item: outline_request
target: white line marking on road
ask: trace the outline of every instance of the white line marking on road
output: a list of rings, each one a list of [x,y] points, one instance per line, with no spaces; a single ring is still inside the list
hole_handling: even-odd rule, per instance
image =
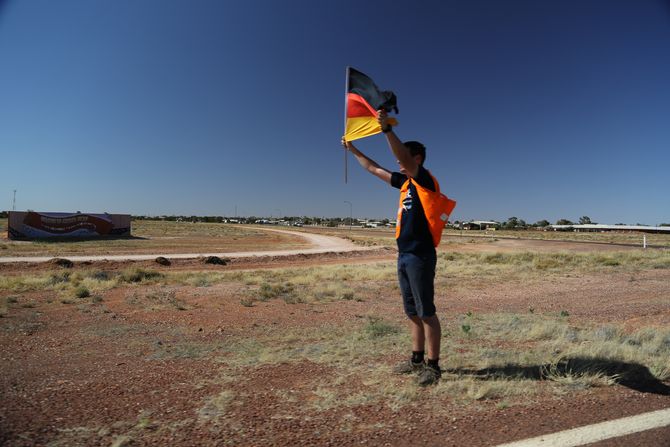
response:
[[[661,410],[604,422],[572,429],[519,441],[499,445],[495,447],[575,447],[616,437],[623,436],[670,425],[670,408]]]

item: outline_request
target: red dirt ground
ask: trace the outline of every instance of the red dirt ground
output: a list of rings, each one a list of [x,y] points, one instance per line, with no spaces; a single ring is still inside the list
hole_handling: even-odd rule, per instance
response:
[[[137,287],[125,286],[105,292],[103,303],[93,305],[62,304],[54,292],[24,292],[0,322],[0,444],[10,446],[59,445],[164,445],[197,446],[231,445],[324,446],[362,445],[489,446],[670,406],[670,395],[636,391],[621,385],[572,391],[560,396],[547,390],[507,407],[497,400],[462,402],[446,400],[420,388],[417,399],[397,410],[375,403],[319,409],[309,407],[321,382],[354,393],[362,386],[357,376],[353,383],[331,384],[329,379],[344,372],[333,366],[305,361],[233,367],[225,363],[227,347],[283,327],[316,332],[321,326],[354,324],[366,315],[380,315],[401,325],[403,321],[396,291],[390,286],[382,296],[366,296],[363,302],[304,304],[289,304],[277,299],[246,307],[240,304],[238,291],[226,283],[205,287],[180,287],[178,293],[189,305],[183,312],[169,307],[147,311],[128,300]],[[663,269],[635,272],[636,277],[598,273],[546,278],[542,280],[452,286],[437,296],[437,305],[447,329],[464,312],[526,312],[531,305],[538,314],[569,309],[571,322],[620,322],[632,329],[642,326],[670,327],[670,271]],[[343,263],[394,262],[394,250],[382,249],[369,252],[237,259],[226,266],[205,266],[196,260],[175,262],[168,270],[234,270]],[[670,427],[642,434],[596,443],[597,447],[630,446],[670,447]],[[104,262],[74,266],[114,271],[131,265],[160,269],[152,262],[122,263]],[[0,265],[0,275],[51,270],[52,265]],[[212,403],[212,397],[231,388],[235,394],[231,402]],[[528,246],[522,241],[503,242],[494,249],[518,250]],[[397,357],[366,366],[372,370],[393,364]],[[462,250],[490,250],[491,246],[462,244]],[[212,350],[204,352],[179,351],[190,344]],[[443,359],[443,368],[449,368],[449,359]],[[575,249],[588,249],[582,244],[575,244]]]

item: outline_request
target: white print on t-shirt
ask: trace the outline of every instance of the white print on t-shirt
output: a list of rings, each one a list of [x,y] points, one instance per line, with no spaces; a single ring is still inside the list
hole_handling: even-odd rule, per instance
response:
[[[402,203],[403,203],[403,208],[407,211],[409,211],[412,207],[412,200],[411,189],[408,188],[407,193]]]

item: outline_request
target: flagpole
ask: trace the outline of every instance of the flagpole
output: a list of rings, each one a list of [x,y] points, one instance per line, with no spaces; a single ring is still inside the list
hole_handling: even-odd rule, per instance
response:
[[[347,110],[348,101],[349,81],[350,67],[348,66],[346,67],[345,82],[345,94],[344,117],[344,135],[346,135]],[[348,159],[347,155],[348,151],[345,147],[344,156],[344,180],[346,185],[348,178]]]

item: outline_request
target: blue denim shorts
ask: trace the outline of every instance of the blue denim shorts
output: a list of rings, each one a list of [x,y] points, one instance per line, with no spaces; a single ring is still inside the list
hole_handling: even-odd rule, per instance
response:
[[[400,288],[402,294],[404,310],[408,317],[417,316],[421,318],[427,318],[435,315],[436,311],[434,304],[434,282],[436,263],[436,254],[418,255],[411,253],[399,253],[398,260],[398,276]]]

